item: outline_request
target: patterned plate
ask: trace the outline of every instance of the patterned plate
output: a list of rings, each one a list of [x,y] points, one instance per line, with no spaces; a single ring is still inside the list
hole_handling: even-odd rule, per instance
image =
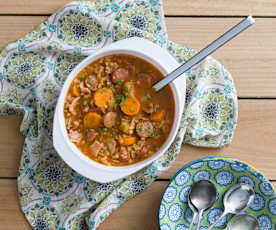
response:
[[[189,163],[182,168],[174,175],[166,189],[161,202],[159,210],[159,221],[161,230],[185,230],[189,228],[190,223],[192,216],[192,212],[188,206],[187,201],[187,196],[192,184],[197,181],[203,179],[211,180],[215,184],[217,191],[217,199],[214,205],[209,211],[205,212],[201,222],[201,229],[206,229],[223,213],[223,194],[232,186],[238,183],[246,183],[251,185],[255,191],[255,198],[252,204],[246,211],[246,213],[256,216],[260,224],[260,230],[276,230],[276,197],[275,192],[271,184],[261,174],[252,167],[240,161],[231,158],[219,157],[208,157]],[[230,219],[232,215],[228,215],[219,222],[214,229],[224,229],[227,223]]]

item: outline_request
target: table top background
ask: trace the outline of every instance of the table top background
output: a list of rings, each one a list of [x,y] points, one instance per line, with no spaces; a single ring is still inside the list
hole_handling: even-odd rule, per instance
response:
[[[231,72],[237,88],[239,100],[239,115],[238,124],[232,144],[228,148],[216,149],[197,148],[185,145],[171,168],[166,172],[146,190],[127,202],[115,212],[100,226],[98,230],[110,230],[119,229],[123,230],[136,229],[154,230],[158,229],[158,210],[160,199],[169,180],[178,169],[188,162],[206,156],[214,156],[219,155],[235,157],[252,165],[264,173],[276,188],[276,2],[272,0],[173,0],[163,0],[169,39],[180,44],[197,49],[202,48],[244,17],[250,14],[256,17],[256,24],[244,33],[216,52],[213,56],[218,60]],[[31,229],[20,210],[17,197],[17,185],[16,178],[24,137],[18,132],[22,116],[0,117],[0,198],[1,202],[0,211],[0,230],[11,230],[18,229],[27,230]],[[46,1],[40,0],[0,0],[0,50],[8,44],[32,30],[35,26],[43,21],[69,0],[50,0]]]

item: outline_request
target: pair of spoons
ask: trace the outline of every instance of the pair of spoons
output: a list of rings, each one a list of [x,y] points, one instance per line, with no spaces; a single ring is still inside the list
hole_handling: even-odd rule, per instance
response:
[[[205,211],[212,207],[216,200],[216,189],[214,185],[211,181],[207,180],[200,180],[193,185],[189,193],[188,200],[188,204],[193,212],[193,217],[190,226],[189,230],[191,230],[193,226],[196,216],[198,217],[197,230],[200,228],[201,217],[204,211]],[[229,189],[225,194],[223,199],[224,207],[224,211],[222,215],[207,229],[210,230],[225,216],[230,213],[233,214],[238,214],[242,212],[248,208],[254,198],[254,190],[249,185],[245,184],[237,184]],[[238,215],[231,219],[227,226],[226,230],[241,230],[239,229],[248,230],[259,230],[259,224],[255,217],[249,215],[243,214],[245,215]]]

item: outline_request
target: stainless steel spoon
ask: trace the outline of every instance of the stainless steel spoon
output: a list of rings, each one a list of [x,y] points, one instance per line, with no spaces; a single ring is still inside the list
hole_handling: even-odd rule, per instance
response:
[[[228,222],[227,227],[223,230],[259,230],[260,228],[258,220],[253,216],[246,214],[240,214],[242,215],[237,215],[235,216]]]
[[[193,226],[195,220],[198,214],[197,211],[193,205],[190,200],[190,196],[188,196],[188,205],[192,211],[193,212],[193,216],[189,227],[189,230],[191,230]]]
[[[194,183],[189,193],[189,198],[191,203],[194,207],[198,213],[198,219],[197,230],[199,229],[201,221],[201,217],[204,211],[208,209],[213,205],[216,200],[216,189],[214,185],[211,181],[207,180],[201,180],[195,183]]]
[[[224,210],[223,214],[207,229],[210,230],[225,216],[230,213],[235,214],[237,214],[247,209],[253,200],[255,195],[253,188],[250,185],[246,184],[238,184],[232,187],[225,193],[223,201],[224,205]]]
[[[255,21],[251,16],[249,16],[243,20],[239,23],[233,27],[221,36],[199,52],[186,62],[169,74],[164,78],[160,81],[156,83],[153,87],[156,91],[158,91],[175,79],[187,71],[192,67],[200,62],[212,53],[243,31],[256,22]]]

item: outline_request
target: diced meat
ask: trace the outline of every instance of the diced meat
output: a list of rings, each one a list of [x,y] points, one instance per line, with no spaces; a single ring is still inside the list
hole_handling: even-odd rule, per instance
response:
[[[119,66],[116,62],[112,62],[114,63],[110,63],[110,65],[107,65],[105,68],[105,72],[108,74],[110,74],[114,72]]]
[[[99,70],[97,72],[97,77],[99,80],[102,76],[103,71],[104,73],[104,67],[101,65]]]
[[[141,120],[137,123],[136,127],[136,131],[137,135],[141,136],[139,137],[143,137],[145,138],[150,137],[153,133],[153,129],[154,131],[152,123],[149,121]]]
[[[89,89],[84,86],[84,82],[81,82],[80,85],[80,90],[82,94],[90,94],[91,93]]]
[[[90,149],[92,153],[95,157],[97,157],[100,151],[105,147],[104,144],[96,140],[96,142],[95,140],[91,146],[90,144]]]
[[[112,138],[111,138],[109,139],[108,139],[106,143],[107,143],[107,147],[109,151],[111,154],[115,153],[116,149],[117,142]]]
[[[96,91],[98,87],[99,82],[98,81],[95,75],[90,75],[90,76],[86,78],[85,83],[87,87],[93,91]]]
[[[74,143],[80,142],[82,136],[81,133],[77,132],[79,131],[70,130],[69,135],[69,140],[70,138],[71,142],[76,142]]]
[[[145,145],[144,145],[141,150],[140,152],[140,156],[143,157],[144,157],[146,153],[148,153],[149,150],[149,146]]]
[[[142,107],[142,111],[144,111],[146,113],[150,114],[154,112],[154,107],[153,103],[149,102],[144,102],[146,103],[143,103]]]
[[[109,128],[115,125],[117,116],[117,113],[113,112],[108,112],[108,113],[104,115],[104,126],[108,128]]]
[[[131,64],[128,66],[128,73],[130,77],[135,77],[136,73],[135,65]]]
[[[128,150],[127,152],[127,148],[122,146],[120,149],[120,158],[122,161],[126,161],[130,160],[130,154]]]
[[[148,87],[150,88],[152,85],[152,76],[149,74],[145,73],[142,73],[138,74],[138,79],[139,79],[144,82],[145,82]]]
[[[132,134],[135,128],[135,127],[137,120],[136,118],[133,118],[130,123],[129,129],[129,133]]]
[[[92,129],[88,131],[86,135],[86,139],[88,142],[92,142],[97,138],[95,137],[99,136],[99,133],[97,132],[93,129]]]
[[[77,121],[73,121],[72,126],[73,129],[77,129],[79,127],[80,123],[80,122],[76,120]]]
[[[70,106],[69,107],[69,112],[74,115],[76,115],[77,114],[76,107],[80,99],[80,97],[75,97],[77,98],[74,98]]]
[[[124,68],[119,68],[115,70],[112,74],[112,82],[115,84],[119,83],[126,80],[128,77],[128,71]]]

